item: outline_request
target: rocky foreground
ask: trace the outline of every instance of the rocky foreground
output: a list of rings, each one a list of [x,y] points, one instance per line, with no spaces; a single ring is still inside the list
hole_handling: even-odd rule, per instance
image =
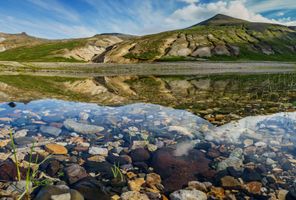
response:
[[[207,121],[188,112],[150,104],[134,104],[115,108],[109,107],[101,107],[94,104],[85,104],[51,100],[33,101],[27,105],[18,103],[0,104],[0,193],[1,199],[14,199],[21,195],[25,189],[31,192],[30,197],[26,196],[24,198],[52,200],[88,199],[155,200],[159,199],[186,200],[227,199],[296,199],[295,167],[296,163],[295,154],[296,113],[282,113],[266,116],[250,117],[218,127],[214,126]],[[9,131],[13,130],[13,141],[16,146],[17,162],[14,155]],[[30,168],[32,172],[37,172],[26,185],[26,173]],[[21,180],[18,180],[18,162],[20,167]],[[34,144],[34,151],[30,154],[30,147]]]

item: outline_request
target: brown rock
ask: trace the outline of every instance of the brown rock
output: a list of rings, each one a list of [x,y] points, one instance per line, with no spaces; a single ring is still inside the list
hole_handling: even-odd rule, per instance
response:
[[[61,155],[67,154],[68,152],[66,148],[64,146],[52,143],[50,144],[46,144],[45,146],[45,150],[49,152],[49,153]]]
[[[221,178],[221,185],[223,188],[234,189],[240,188],[241,186],[240,182],[238,180],[231,176],[223,176],[225,177]]]
[[[170,148],[163,148],[156,151],[153,156],[152,162],[152,166],[156,173],[160,175],[162,179],[162,183],[165,188],[165,192],[172,192],[178,190],[183,187],[187,185],[189,181],[196,180],[196,176],[201,176],[209,179],[213,178],[215,172],[209,168],[210,161],[205,156],[205,154],[198,150],[194,149],[188,152],[188,156],[182,156],[180,157],[174,156],[174,149]]]
[[[0,147],[2,148],[6,146],[10,141],[10,139],[5,139],[7,140],[0,140]]]
[[[71,184],[76,183],[78,181],[86,177],[88,177],[88,175],[85,169],[78,165],[78,164],[74,164],[66,168],[65,169],[65,175],[70,185]]]
[[[198,181],[191,181],[188,183],[188,187],[191,189],[195,189],[200,191],[207,192],[207,188],[205,184]]]
[[[10,159],[6,160],[1,162],[0,160],[0,180],[3,181],[12,181],[16,180],[17,174],[17,169],[15,163]]]
[[[246,184],[246,187],[247,191],[253,194],[259,194],[261,193],[262,183],[255,181],[251,182],[250,182]]]
[[[128,181],[128,185],[130,190],[134,191],[138,191],[138,193],[141,189],[141,187],[145,182],[144,178],[136,178],[138,179]]]

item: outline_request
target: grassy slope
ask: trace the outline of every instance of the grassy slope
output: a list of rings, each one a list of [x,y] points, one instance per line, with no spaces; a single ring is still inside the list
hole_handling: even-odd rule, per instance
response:
[[[31,61],[40,62],[38,61],[45,62],[78,62],[77,60],[68,58],[65,58],[60,55],[64,49],[72,50],[73,49],[77,47],[85,45],[86,41],[84,40],[70,40],[68,41],[50,42],[42,44],[26,47],[20,47],[8,50],[4,52],[0,53],[0,60],[9,61],[27,61],[27,62]]]
[[[165,39],[175,34],[197,37],[202,37],[206,38],[210,34],[214,36],[215,40],[204,39],[204,41],[197,41],[198,43],[216,45],[226,44],[236,46],[240,48],[240,56],[214,56],[206,59],[215,60],[255,60],[278,61],[296,61],[296,53],[291,50],[288,46],[296,46],[296,33],[287,27],[269,24],[251,23],[246,24],[230,25],[223,26],[207,25],[201,25],[195,26],[185,29],[161,33],[147,36],[131,40],[131,43],[137,43],[136,47],[123,57],[134,59],[138,59],[143,61],[147,60],[170,61],[178,61],[191,60],[195,58],[176,56],[164,56],[159,59],[157,59],[160,53],[159,49],[161,49]],[[251,49],[265,47],[269,48],[270,46],[275,52],[275,54],[267,55],[258,50]]]

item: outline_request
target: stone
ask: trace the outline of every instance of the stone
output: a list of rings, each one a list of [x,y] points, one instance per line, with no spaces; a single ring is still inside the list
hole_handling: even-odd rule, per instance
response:
[[[94,147],[90,147],[88,153],[92,155],[101,155],[106,157],[108,154],[108,149],[106,148],[96,147],[92,146]]]
[[[103,187],[99,181],[92,177],[87,177],[75,183],[72,187],[74,189],[78,191],[82,194],[85,199],[90,200],[99,200],[97,199],[104,200],[110,200],[110,198],[107,194],[103,192]]]
[[[162,182],[165,192],[172,192],[177,190],[188,184],[189,181],[195,180],[200,176],[207,179],[213,178],[215,173],[214,171],[210,169],[209,165],[210,161],[205,156],[205,154],[195,149],[191,149],[186,156],[182,156],[180,157],[174,156],[175,149],[171,148],[161,148],[156,151],[153,155],[152,160],[151,167],[153,167],[154,171],[161,176]]]
[[[261,182],[253,181],[251,182],[250,182],[245,185],[248,192],[254,194],[260,194],[261,192],[262,184]]]
[[[137,178],[133,180],[129,180],[128,182],[128,186],[131,191],[138,191],[138,193],[141,189],[141,187],[145,182],[144,178]]]
[[[66,178],[69,184],[73,184],[82,179],[89,176],[84,168],[77,164],[72,164],[72,165],[64,169],[65,175]]]
[[[51,200],[71,200],[71,194],[69,193],[63,193],[65,194],[53,195],[51,196]]]
[[[106,161],[105,157],[101,155],[96,155],[92,156],[86,159],[89,161],[97,162],[101,162]]]
[[[160,175],[159,175],[155,173],[150,173],[146,175],[146,184],[150,187],[154,189],[159,185],[161,184],[161,179]]]
[[[118,155],[111,153],[109,153],[107,158],[105,159],[112,164],[120,165],[131,164],[132,162],[132,160],[130,156],[126,155]]]
[[[200,191],[207,192],[207,188],[205,184],[198,181],[192,181],[188,182],[188,188],[191,189],[195,189]]]
[[[100,173],[102,177],[106,178],[111,179],[113,178],[112,167],[114,167],[111,163],[104,161],[102,162],[86,161],[85,166],[85,170],[86,168],[87,172]]]
[[[52,154],[61,155],[65,155],[69,152],[68,151],[64,146],[52,143],[48,144],[45,145],[45,150],[50,153]]]
[[[223,188],[232,189],[236,189],[241,187],[241,185],[239,181],[233,177],[231,176],[225,176],[223,177],[222,177],[220,181],[221,181],[221,185]]]
[[[209,47],[200,47],[196,49],[192,54],[193,57],[210,57],[212,56],[211,52],[211,48]]]
[[[24,137],[27,135],[28,131],[27,129],[23,129],[21,130],[20,130],[13,134],[14,139],[15,138]]]
[[[193,189],[193,190],[182,189],[174,192],[170,194],[170,199],[173,200],[207,200],[207,196],[204,192],[197,190]]]
[[[10,159],[8,159],[4,161],[0,161],[0,180],[3,181],[12,181],[16,180],[17,174],[17,169],[15,163]]]
[[[130,156],[131,156],[133,162],[140,162],[149,160],[150,156],[149,152],[145,149],[143,148],[140,148],[133,150],[130,152]]]
[[[242,142],[244,143],[244,147],[247,147],[253,145],[254,141],[251,139],[246,139]]]
[[[34,200],[84,200],[84,198],[78,191],[71,189],[65,185],[49,185],[44,187],[38,192],[38,193]]]
[[[46,173],[51,176],[53,177],[53,176],[57,175],[58,171],[60,170],[61,166],[60,162],[57,160],[51,160],[48,163],[47,167],[46,165]]]
[[[125,192],[121,194],[121,200],[149,200],[148,196],[145,194],[139,193],[141,192],[133,191],[127,191],[129,192]]]
[[[60,128],[58,128],[51,126],[41,126],[40,129],[41,132],[49,135],[54,137],[58,137],[62,131]]]
[[[1,148],[5,147],[9,142],[10,144],[10,139],[3,139],[5,140],[0,139],[0,148]]]
[[[84,134],[93,134],[101,132],[104,130],[104,127],[93,125],[86,124],[82,123],[79,123],[72,119],[68,119],[64,121],[64,125],[68,130],[73,131],[77,133]]]
[[[242,175],[242,179],[247,182],[257,181],[261,181],[261,177],[262,178],[260,174],[260,172],[259,174],[256,170],[248,168],[245,168]]]
[[[37,141],[32,137],[20,137],[18,138],[14,138],[14,141],[16,145],[24,146],[27,145],[32,144]]]

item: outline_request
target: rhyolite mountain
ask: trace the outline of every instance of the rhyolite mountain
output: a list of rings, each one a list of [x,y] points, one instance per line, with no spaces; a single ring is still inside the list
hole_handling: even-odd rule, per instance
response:
[[[9,34],[0,34],[0,60],[25,61],[71,61],[115,63],[135,63],[140,62],[165,61],[200,60],[200,59],[215,60],[267,60],[290,61],[296,61],[296,28],[277,24],[251,22],[219,14],[207,20],[184,29],[170,31],[149,35],[139,37],[117,33],[106,33],[93,36],[89,38],[58,40],[48,40],[32,37],[24,33],[11,35]]]
[[[116,45],[103,54],[93,58],[93,62],[122,63],[126,63],[146,61],[167,61],[190,60],[204,58],[212,60],[283,60],[287,61],[296,60],[296,30],[283,25],[251,22],[219,14],[209,19],[187,28],[173,31],[164,32],[126,40]]]
[[[99,55],[106,51],[107,48],[124,40],[134,37],[134,36],[117,33],[103,34],[98,34],[92,37],[88,38],[68,39],[54,40],[50,40],[38,38],[30,36],[25,33],[16,34],[12,34],[0,33],[0,60],[9,61],[31,61],[54,62],[60,61],[73,62],[87,62],[91,60],[95,55],[99,54]]]

